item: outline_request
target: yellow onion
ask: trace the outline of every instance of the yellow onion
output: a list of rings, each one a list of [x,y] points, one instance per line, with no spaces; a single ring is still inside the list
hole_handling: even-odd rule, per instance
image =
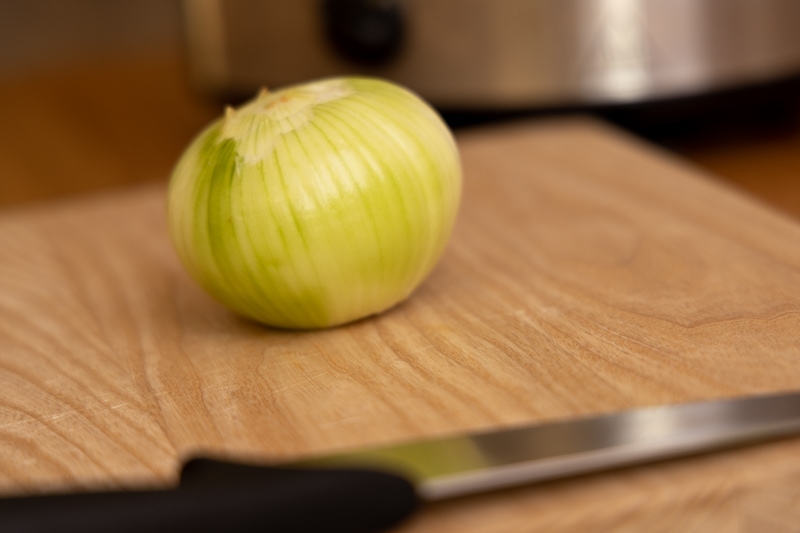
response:
[[[338,325],[381,312],[404,300],[432,271],[446,246],[457,214],[461,188],[461,172],[458,154],[451,132],[432,108],[412,92],[387,81],[368,78],[334,78],[262,93],[237,109],[228,108],[224,116],[205,129],[187,148],[173,171],[168,194],[168,218],[173,245],[188,273],[212,296],[237,313],[266,324],[286,328],[318,328]]]

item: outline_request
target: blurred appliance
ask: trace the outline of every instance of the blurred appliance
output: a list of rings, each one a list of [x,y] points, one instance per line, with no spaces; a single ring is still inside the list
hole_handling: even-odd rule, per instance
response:
[[[800,0],[185,0],[184,11],[190,73],[197,87],[211,93],[250,95],[260,86],[276,87],[339,74],[364,74],[388,78],[408,86],[440,108],[495,110],[648,102],[652,100],[697,95],[721,89],[783,79],[800,73]]]

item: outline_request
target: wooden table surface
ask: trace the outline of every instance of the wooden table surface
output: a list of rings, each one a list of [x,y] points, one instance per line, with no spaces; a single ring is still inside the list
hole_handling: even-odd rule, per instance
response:
[[[239,319],[209,299],[182,271],[167,240],[164,216],[165,175],[182,146],[217,110],[184,91],[176,79],[157,89],[141,81],[140,75],[167,72],[170,64],[109,68],[101,80],[64,76],[60,87],[33,84],[2,89],[19,103],[2,129],[5,207],[0,218],[0,493],[13,494],[103,486],[170,485],[182,457],[201,451],[248,457],[290,457],[404,439],[507,426],[665,403],[800,389],[800,225],[791,215],[773,209],[682,160],[597,122],[573,118],[474,130],[458,135],[465,169],[465,198],[453,241],[436,272],[406,303],[379,317],[329,331],[298,333],[270,330]],[[451,501],[426,508],[398,531],[792,531],[800,517],[800,438],[766,445]],[[52,189],[72,196],[44,202]]]

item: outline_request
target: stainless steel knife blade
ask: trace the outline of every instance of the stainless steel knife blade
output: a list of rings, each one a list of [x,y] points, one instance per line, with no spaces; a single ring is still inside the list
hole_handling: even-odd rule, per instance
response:
[[[610,414],[397,444],[338,454],[294,463],[288,466],[329,467],[359,467],[395,472],[411,480],[422,500],[433,501],[522,484],[549,480],[736,446],[800,433],[800,392],[643,408]]]

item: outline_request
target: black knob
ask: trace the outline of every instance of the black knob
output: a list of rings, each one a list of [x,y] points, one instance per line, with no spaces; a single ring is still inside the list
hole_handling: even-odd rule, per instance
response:
[[[327,35],[336,50],[346,58],[356,63],[373,66],[385,63],[394,58],[401,48],[405,31],[401,0],[323,0],[323,14]]]

